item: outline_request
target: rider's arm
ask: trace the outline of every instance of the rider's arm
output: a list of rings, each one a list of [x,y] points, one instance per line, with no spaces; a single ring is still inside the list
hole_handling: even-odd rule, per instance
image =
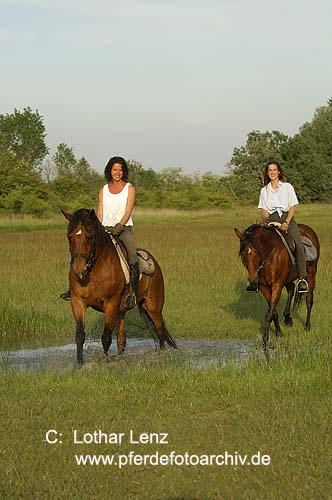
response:
[[[103,188],[101,188],[99,192],[98,200],[97,217],[102,224],[103,214]]]
[[[135,200],[135,188],[131,183],[128,187],[128,195],[125,212],[119,223],[123,225],[128,221],[132,214],[133,209]]]
[[[295,206],[291,206],[289,209],[287,217],[285,221],[284,221],[287,225],[288,227],[290,223],[292,218],[293,218],[295,211]]]
[[[269,216],[269,213],[267,209],[263,209],[261,210],[262,214],[262,218],[263,224],[267,224]]]

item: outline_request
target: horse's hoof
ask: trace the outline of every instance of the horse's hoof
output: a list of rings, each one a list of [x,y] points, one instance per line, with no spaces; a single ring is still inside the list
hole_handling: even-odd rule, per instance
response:
[[[288,327],[292,327],[293,325],[293,321],[291,316],[285,316],[284,319],[284,325]]]
[[[117,353],[118,351],[118,355],[123,355],[125,350],[125,348],[121,346],[118,346]]]
[[[282,332],[281,331],[277,331],[276,334],[277,337],[282,337]]]

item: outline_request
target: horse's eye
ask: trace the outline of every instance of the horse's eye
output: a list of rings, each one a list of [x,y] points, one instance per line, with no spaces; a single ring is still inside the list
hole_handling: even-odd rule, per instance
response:
[[[94,236],[90,235],[86,237],[86,239],[91,241],[93,238],[93,237]]]

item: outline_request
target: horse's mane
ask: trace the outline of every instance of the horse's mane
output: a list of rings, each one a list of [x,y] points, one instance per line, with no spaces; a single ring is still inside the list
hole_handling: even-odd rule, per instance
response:
[[[95,211],[92,209],[81,208],[74,212],[70,221],[68,228],[69,231],[72,231],[78,224],[82,224],[89,232],[93,232],[95,235],[97,243],[102,246],[106,246],[115,250],[112,240],[109,235],[104,229],[102,225],[96,215]]]
[[[248,244],[250,244],[255,247],[259,252],[261,251],[258,237],[257,236],[258,231],[264,232],[271,237],[277,236],[276,233],[275,228],[256,223],[248,227],[244,232],[244,236],[240,243],[240,254],[245,248]]]

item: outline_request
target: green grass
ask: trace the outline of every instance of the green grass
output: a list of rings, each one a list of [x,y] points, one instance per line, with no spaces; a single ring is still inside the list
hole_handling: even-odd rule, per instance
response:
[[[310,224],[317,230],[322,246],[312,318],[312,332],[304,332],[305,309],[294,314],[294,328],[283,328],[284,337],[277,341],[271,328],[271,349],[265,358],[259,348],[266,305],[261,296],[245,294],[246,273],[238,258],[238,242],[232,227],[244,228],[259,219],[255,208],[209,212],[137,212],[135,230],[137,244],[152,251],[160,263],[164,273],[166,294],[165,320],[174,338],[245,338],[257,340],[257,353],[246,362],[197,369],[180,363],[181,357],[172,351],[161,354],[153,364],[146,360],[138,364],[126,361],[106,363],[98,359],[81,370],[71,368],[62,372],[14,372],[3,368],[0,375],[1,404],[0,411],[0,497],[12,499],[149,499],[172,500],[245,499],[331,498],[331,315],[331,227],[330,206],[300,206],[296,221]],[[60,336],[74,342],[74,323],[69,305],[58,298],[58,294],[66,288],[69,256],[65,232],[66,222],[60,219],[46,228],[37,221],[21,221],[20,229],[1,225],[0,246],[3,258],[0,319],[1,344],[3,348],[22,342],[49,343]],[[266,466],[181,466],[141,465],[122,467],[76,465],[74,455],[79,453],[102,454],[127,454],[132,450],[138,454],[171,453],[197,455],[234,453],[251,455],[258,453],[270,455],[272,464]],[[169,445],[131,444],[126,440],[122,445],[73,444],[73,429],[81,434],[100,429],[107,433],[149,432],[169,433]],[[88,316],[88,334],[99,339],[103,320],[102,315],[92,312]],[[131,335],[141,335],[142,329],[135,311],[128,314],[127,329]],[[45,432],[53,428],[62,433],[62,442],[52,445],[45,443]],[[279,307],[280,313],[285,302],[284,296]]]
[[[162,356],[157,366],[98,365],[78,371],[70,370],[65,373],[34,374],[5,372],[1,375],[3,432],[1,440],[2,458],[2,498],[57,498],[116,499],[127,498],[150,499],[168,499],[313,498],[329,498],[331,483],[329,474],[331,442],[330,405],[331,350],[321,346],[304,351],[293,344],[275,352],[273,360],[268,364],[260,355],[239,367],[229,364],[226,368],[199,370],[178,365],[175,359]],[[147,465],[125,466],[120,470],[114,466],[77,466],[74,454],[129,454],[132,449],[137,455],[170,454],[173,450],[178,454],[202,455],[229,454],[252,455],[259,453],[272,457],[269,466],[215,466],[177,466]],[[107,433],[126,433],[122,444],[74,444],[73,439],[74,428],[81,436],[99,429]],[[168,433],[168,444],[130,444],[127,439],[131,428],[136,433]],[[45,443],[45,432],[52,428],[62,434],[60,442],[53,445]]]

